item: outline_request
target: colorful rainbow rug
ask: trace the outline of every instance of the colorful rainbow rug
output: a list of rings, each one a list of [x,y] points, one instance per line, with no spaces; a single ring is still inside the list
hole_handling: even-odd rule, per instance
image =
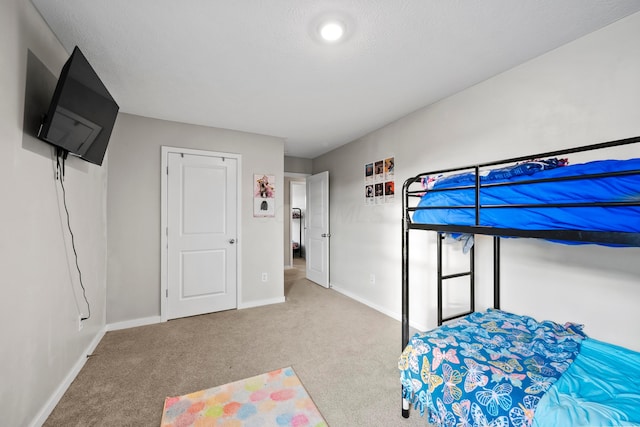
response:
[[[291,367],[287,367],[275,371],[205,390],[200,391],[177,397],[169,397],[165,400],[161,427],[211,427],[215,426],[232,427],[279,427],[283,426],[302,427],[327,427],[327,424]]]

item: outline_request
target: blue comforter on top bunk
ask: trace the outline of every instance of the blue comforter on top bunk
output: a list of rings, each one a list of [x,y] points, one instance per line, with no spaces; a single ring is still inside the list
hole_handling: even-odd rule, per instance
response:
[[[531,230],[557,230],[564,229],[598,231],[640,232],[640,206],[608,207],[597,206],[583,207],[516,207],[486,208],[493,205],[568,203],[617,202],[640,202],[640,173],[630,175],[549,182],[525,183],[532,180],[634,170],[640,171],[640,159],[620,160],[605,160],[560,167],[562,163],[554,159],[540,162],[531,162],[495,170],[481,176],[481,184],[490,186],[480,188],[481,211],[479,225],[485,226]],[[435,207],[414,211],[412,218],[413,223],[425,224],[476,225],[475,210],[475,174],[470,173],[432,179],[433,183],[419,202],[418,207]],[[491,186],[492,183],[516,182],[521,184],[502,186]],[[472,188],[452,189],[461,186],[469,186]]]

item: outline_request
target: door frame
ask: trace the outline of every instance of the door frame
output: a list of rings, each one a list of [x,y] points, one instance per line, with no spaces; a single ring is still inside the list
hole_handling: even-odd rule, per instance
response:
[[[168,157],[169,153],[184,154],[212,157],[232,158],[236,160],[237,164],[236,190],[237,192],[236,203],[236,217],[237,235],[236,248],[237,252],[236,261],[236,307],[239,307],[239,297],[242,293],[241,266],[242,262],[241,251],[242,238],[241,233],[242,228],[241,224],[242,212],[241,207],[242,191],[242,166],[241,161],[242,157],[240,154],[210,151],[167,146],[161,146],[161,225],[160,229],[161,263],[160,294],[161,322],[166,322],[168,317],[167,310],[168,274],[168,238],[167,234],[168,222]]]
[[[287,263],[284,268],[293,268],[293,249],[291,244],[292,218],[292,212],[291,208],[292,204],[292,192],[293,184],[297,182],[301,183],[305,185],[305,200],[306,198],[306,182],[302,181],[292,180],[298,178],[302,178],[306,180],[307,176],[308,178],[312,174],[302,173],[285,172],[284,175],[285,178],[290,178],[288,192],[289,190],[288,198],[288,202],[289,212],[285,212],[285,227],[282,227],[286,230],[288,226],[289,234],[289,239],[285,241],[285,247],[288,247],[288,256]],[[300,226],[304,228],[304,225],[301,220]]]

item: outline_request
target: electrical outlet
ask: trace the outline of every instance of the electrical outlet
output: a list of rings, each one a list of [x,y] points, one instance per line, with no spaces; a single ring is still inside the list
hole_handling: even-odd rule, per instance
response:
[[[267,282],[268,280],[268,274],[265,272],[263,272],[262,275],[262,280],[263,282]]]
[[[78,317],[78,331],[81,331],[83,328],[83,322],[82,317],[80,314]]]
[[[370,284],[375,284],[376,278],[375,279],[375,274],[370,274],[370,278],[369,280]]]

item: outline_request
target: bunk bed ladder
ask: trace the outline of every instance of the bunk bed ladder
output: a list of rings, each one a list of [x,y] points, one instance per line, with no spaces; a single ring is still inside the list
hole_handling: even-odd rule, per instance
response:
[[[438,294],[437,299],[437,323],[439,327],[444,322],[462,317],[475,312],[475,250],[473,245],[469,251],[469,270],[462,272],[444,275],[442,265],[442,242],[445,238],[444,233],[438,233],[437,239],[437,290]],[[464,312],[445,317],[443,314],[443,287],[447,280],[463,277],[469,277],[469,310]]]
[[[500,244],[500,236],[493,236],[493,279],[494,309],[500,309]]]

